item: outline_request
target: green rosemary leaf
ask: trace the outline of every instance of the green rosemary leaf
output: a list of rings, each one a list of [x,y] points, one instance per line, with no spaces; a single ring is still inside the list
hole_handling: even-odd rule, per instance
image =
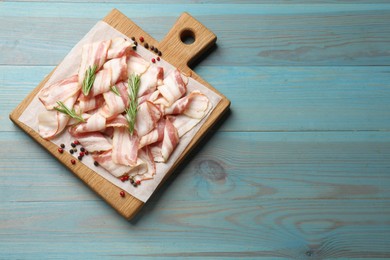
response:
[[[81,122],[85,122],[84,118],[79,114],[77,114],[75,110],[73,108],[71,109],[68,108],[63,102],[59,101],[57,101],[58,106],[53,108],[60,112],[69,116],[70,117],[75,119]]]
[[[115,85],[111,87],[110,90],[115,94],[118,96],[122,96],[121,95]]]
[[[92,68],[90,65],[89,68],[85,71],[85,75],[82,86],[82,91],[85,96],[87,96],[89,93],[93,85],[96,75],[97,65],[93,65]]]
[[[129,126],[129,131],[131,135],[133,134],[136,120],[137,108],[138,104],[138,100],[137,96],[140,84],[140,76],[138,75],[132,74],[129,79],[128,83],[129,107],[125,110],[126,114],[125,116],[128,122]]]

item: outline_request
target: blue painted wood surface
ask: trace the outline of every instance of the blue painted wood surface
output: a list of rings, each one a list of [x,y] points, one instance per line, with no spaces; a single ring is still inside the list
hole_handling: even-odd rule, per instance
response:
[[[39,1],[0,1],[0,151],[0,259],[46,259],[146,258],[255,259],[390,258],[390,1],[311,1],[299,0],[297,6],[286,0],[233,1],[188,1],[183,4],[176,0],[170,0],[168,5],[152,0],[141,3],[135,1]],[[129,222],[123,219],[43,149],[11,123],[7,115],[60,61],[89,28],[115,6],[157,39],[162,39],[181,12],[188,11],[218,35],[218,47],[195,67],[195,71],[232,100],[231,112],[185,163],[151,199],[136,218]]]

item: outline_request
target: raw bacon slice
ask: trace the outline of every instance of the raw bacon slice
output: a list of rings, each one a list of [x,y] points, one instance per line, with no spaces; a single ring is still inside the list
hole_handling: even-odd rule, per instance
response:
[[[78,84],[78,75],[74,75],[66,79],[56,82],[42,89],[38,96],[39,100],[43,103],[46,109],[50,110],[57,106],[57,101],[63,102],[70,97],[75,95],[81,88]]]
[[[145,148],[139,150],[139,159],[142,160],[145,171],[141,173],[142,172],[138,172],[135,176],[134,172],[130,172],[130,175],[134,177],[135,180],[145,180],[152,179],[156,172],[156,166],[154,160],[153,155],[149,147],[143,147]]]
[[[128,123],[126,119],[123,115],[119,114],[114,118],[108,121],[107,122],[106,127],[128,127]]]
[[[96,152],[105,151],[112,149],[112,145],[109,141],[103,134],[99,132],[83,133],[79,134],[75,132],[73,127],[72,126],[69,130],[70,134],[79,141],[82,146],[88,151],[92,153],[92,152]]]
[[[158,89],[163,97],[167,100],[169,105],[173,104],[174,102],[180,98],[185,94],[187,90],[185,80],[182,79],[187,77],[181,74],[179,70],[175,69],[177,70],[171,72],[164,80],[164,85],[158,87]]]
[[[89,67],[93,67],[95,64],[97,67],[97,72],[102,67],[105,62],[107,58],[107,53],[111,43],[111,40],[106,40],[108,41],[103,41],[91,43],[89,44],[85,44],[82,49],[82,53],[81,62],[78,73],[78,78],[79,86],[82,86],[83,80],[84,82],[85,74],[86,72]]]
[[[118,82],[121,81],[126,80],[128,76],[127,73],[127,61],[126,56],[123,56],[123,57],[110,60],[105,63],[103,67],[104,70],[107,69],[111,70],[111,85],[113,85]]]
[[[165,119],[160,119],[162,120],[158,121],[157,127],[152,131],[149,133],[141,137],[140,140],[139,148],[158,142],[162,141],[164,136],[165,123]]]
[[[103,93],[103,96],[105,101],[105,105],[100,109],[100,113],[106,118],[110,118],[119,114],[125,111],[126,107],[121,96],[116,95],[114,92],[110,91]]]
[[[162,67],[154,66],[150,66],[147,71],[143,74],[142,75],[140,79],[140,84],[138,93],[138,97],[140,97],[144,95],[155,91],[157,87],[163,84],[164,71]]]
[[[135,166],[137,161],[138,147],[139,141],[137,135],[134,133],[132,136],[129,132],[127,128],[123,127],[114,128],[113,141],[113,147],[112,158],[114,163],[121,164],[129,166]]]
[[[79,109],[83,112],[87,112],[95,109],[102,106],[103,105],[105,101],[104,100],[103,95],[98,95],[95,97],[89,97],[87,98],[83,95],[81,95],[79,99]],[[85,98],[82,98],[83,97]]]
[[[188,95],[176,101],[172,106],[165,108],[164,113],[165,115],[172,114],[176,115],[179,114],[183,114],[188,116],[192,118],[202,118],[205,116],[207,109],[209,105],[209,101],[207,97],[203,94],[198,91],[193,91]]]
[[[140,75],[141,75],[146,72],[150,64],[150,63],[143,59],[140,55],[133,51],[131,51],[128,56],[127,61],[128,74],[129,76],[133,74]]]
[[[69,121],[70,117],[66,115],[55,110],[48,110],[38,115],[38,131],[41,137],[46,139],[50,139],[54,137],[63,131],[67,125],[68,121]],[[73,108],[74,103],[75,103],[79,93],[76,94],[64,101],[64,105],[69,108]]]
[[[106,128],[106,118],[101,115],[102,114],[96,113],[95,113],[88,118],[87,122],[79,124],[74,126],[74,133],[78,134],[79,133],[94,132],[98,131],[103,130]]]
[[[160,110],[151,102],[147,101],[143,103],[138,107],[138,109],[136,119],[135,128],[137,131],[139,137],[141,137],[145,135],[154,129],[157,124],[157,121],[161,118],[161,114]]]
[[[121,57],[123,58],[113,59],[107,62],[103,67],[103,69],[96,73],[95,80],[90,93],[90,96],[94,97],[95,96],[109,91],[112,86],[118,82],[127,79],[127,68],[126,57]]]
[[[108,150],[100,154],[93,154],[92,156],[94,160],[98,162],[100,166],[101,166],[105,169],[111,174],[116,177],[120,177],[130,172],[132,168],[132,167],[115,163],[113,162],[112,157],[112,150]]]
[[[118,37],[113,39],[112,39],[110,47],[108,50],[107,57],[108,60],[112,59],[117,58],[128,55],[128,54],[131,50],[133,46],[133,44],[125,39],[126,38]]]
[[[173,124],[171,123],[169,119],[167,119],[165,124],[164,133],[164,137],[162,142],[161,151],[161,155],[165,163],[167,161],[179,142],[179,138],[177,130]]]

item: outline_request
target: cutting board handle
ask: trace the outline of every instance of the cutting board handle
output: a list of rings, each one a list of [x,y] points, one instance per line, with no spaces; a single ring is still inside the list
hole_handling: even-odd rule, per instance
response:
[[[217,39],[216,35],[189,14],[184,12],[178,19],[165,37],[160,43],[160,48],[164,51],[162,56],[173,57],[180,62],[179,69],[189,72],[191,71],[188,66],[197,59],[208,49],[214,45]],[[194,40],[192,43],[188,44],[184,42],[185,38],[193,38]]]

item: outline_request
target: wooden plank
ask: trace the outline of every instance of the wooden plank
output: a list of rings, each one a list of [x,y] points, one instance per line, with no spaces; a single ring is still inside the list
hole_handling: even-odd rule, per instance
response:
[[[203,1],[195,0],[186,0],[185,3],[186,5],[191,4],[195,5],[214,4],[224,5],[225,4],[234,4],[240,5],[245,4],[291,4],[291,0],[240,0],[238,4],[237,4],[237,0],[201,0]],[[308,5],[313,4],[374,4],[389,3],[388,0],[329,0],[294,0],[294,4],[304,4]],[[29,0],[4,0],[4,2],[35,2],[58,3],[82,3],[86,2],[91,3],[106,3],[106,0],[94,0],[92,1],[86,0]],[[139,0],[115,0],[109,2],[112,4],[139,4]],[[161,4],[161,1],[157,0],[144,0],[141,4]],[[177,0],[166,0],[163,4],[183,4],[183,1]]]
[[[213,31],[218,34],[219,40],[218,47],[202,64],[211,66],[232,65],[291,65],[295,66],[316,65],[389,65],[390,55],[387,47],[390,41],[390,4],[357,4],[269,5],[223,5],[217,4],[189,5],[148,5],[116,4],[115,6],[129,16],[158,40],[162,38],[181,11],[186,10],[197,17]],[[19,65],[56,65],[97,20],[112,8],[112,4],[64,3],[12,3],[4,2],[0,11],[0,42],[3,52],[0,58],[0,64]],[[50,46],[51,56],[44,55]],[[45,31],[45,37],[40,33]]]
[[[174,203],[158,203],[148,208],[149,214],[135,223],[129,223],[109,213],[93,201],[78,203],[45,202],[41,203],[0,203],[0,251],[6,259],[21,258],[27,255],[34,258],[78,257],[90,259],[94,256],[105,257],[121,257],[178,258],[191,257],[208,258],[227,257],[233,258],[276,257],[284,259],[298,259],[312,256],[316,259],[353,257],[357,258],[390,257],[389,245],[390,237],[390,228],[388,224],[388,217],[390,213],[390,200],[300,200],[290,199],[284,200],[260,199],[239,201],[223,200],[218,203],[211,203],[206,200],[199,200],[189,205],[185,200]],[[20,212],[30,211],[31,217],[26,218]]]
[[[164,59],[181,70],[181,71],[217,93],[220,93],[188,68],[188,63],[193,60],[215,44],[216,36],[210,31],[187,13],[182,14],[164,39],[159,43],[143,31],[129,19],[117,10],[113,9],[103,20],[111,26],[129,37],[135,36],[137,38],[143,36],[147,42],[159,48],[164,54]],[[140,209],[144,203],[138,199],[128,194],[124,198],[118,195],[121,189],[101,176],[97,174],[91,169],[81,163],[74,165],[71,164],[72,155],[68,153],[60,154],[57,151],[57,146],[53,143],[40,137],[38,133],[20,121],[19,118],[26,108],[43,87],[50,77],[50,73],[10,114],[10,119],[42,146],[69,169],[78,177],[124,217],[131,220]],[[210,127],[214,125],[231,104],[221,93],[221,99],[188,145],[176,160],[165,175],[161,184],[167,179],[177,166],[179,166],[186,156],[206,134]],[[184,44],[180,39],[181,35],[184,30],[190,31],[196,40],[193,44],[189,45]]]
[[[377,130],[386,131],[390,130],[390,68],[385,66],[365,67],[283,67],[223,66],[217,67],[199,65],[195,71],[223,93],[233,102],[231,113],[219,129],[221,131],[357,131],[366,130],[373,131]],[[3,89],[0,93],[0,131],[15,131],[16,129],[8,119],[7,115],[39,82],[54,67],[32,66],[0,66],[0,85]]]
[[[224,201],[235,201],[238,206],[241,201],[275,199],[281,200],[288,199],[332,200],[343,199],[359,200],[366,199],[390,199],[390,178],[389,174],[390,162],[390,134],[386,132],[342,132],[246,133],[218,132],[208,139],[194,155],[192,160],[186,161],[171,180],[148,202],[152,204],[161,202],[174,204],[178,201],[187,201],[189,205],[201,199],[215,204]],[[44,202],[53,201],[62,202],[101,201],[64,167],[50,156],[44,149],[20,132],[2,132],[0,136],[0,173],[0,196],[2,202]]]

